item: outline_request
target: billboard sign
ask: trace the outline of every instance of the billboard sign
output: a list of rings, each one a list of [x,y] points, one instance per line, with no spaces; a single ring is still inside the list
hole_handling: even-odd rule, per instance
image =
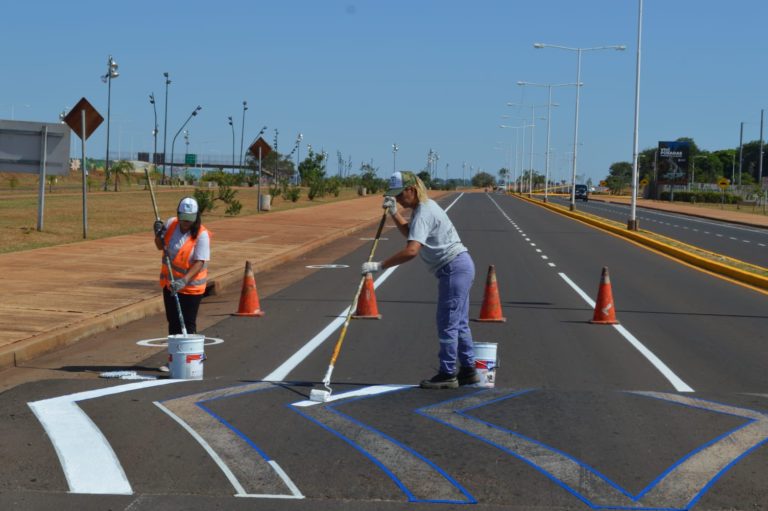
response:
[[[0,172],[23,173],[40,173],[44,162],[46,174],[65,175],[69,173],[70,167],[70,131],[68,127],[60,123],[54,123],[0,120]]]
[[[658,184],[687,184],[688,178],[689,143],[684,141],[660,141],[658,144],[657,177]]]

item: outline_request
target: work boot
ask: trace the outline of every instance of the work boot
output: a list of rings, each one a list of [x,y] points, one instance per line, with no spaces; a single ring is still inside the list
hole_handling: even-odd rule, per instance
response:
[[[457,376],[458,384],[461,386],[477,384],[481,381],[480,375],[475,368],[471,367],[464,367],[462,366],[459,371]]]
[[[426,389],[453,389],[458,388],[459,384],[456,376],[440,372],[430,379],[420,381],[420,387]]]

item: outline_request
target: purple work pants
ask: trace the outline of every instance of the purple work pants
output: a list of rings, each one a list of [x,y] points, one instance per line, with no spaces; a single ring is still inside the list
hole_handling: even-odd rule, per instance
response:
[[[439,290],[436,316],[438,337],[440,342],[439,359],[440,364],[439,371],[445,374],[456,374],[458,368],[456,364],[457,358],[461,367],[475,367],[472,335],[468,324],[469,302],[469,295],[475,274],[474,262],[468,252],[463,252],[437,271],[436,276],[439,280]]]

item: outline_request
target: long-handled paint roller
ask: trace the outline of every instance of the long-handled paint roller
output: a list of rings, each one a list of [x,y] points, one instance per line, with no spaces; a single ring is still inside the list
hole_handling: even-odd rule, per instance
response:
[[[148,188],[149,188],[156,221],[160,220],[158,209],[151,180],[149,174],[148,170],[145,166],[145,172]],[[178,295],[177,293],[173,292],[178,315],[183,335],[186,336],[187,332]],[[174,281],[170,258],[166,247],[163,240],[163,248],[164,258],[171,284]]]
[[[310,393],[310,400],[320,402],[325,402],[329,400],[332,392],[330,384],[333,370],[347,331],[351,318],[357,307],[357,303],[367,275],[363,275],[357,288],[355,296],[349,309],[338,339],[335,345],[326,374],[323,379],[323,384],[326,390],[318,389],[312,389]],[[372,261],[378,243],[387,217],[387,211],[385,210],[377,230],[368,258],[368,262]]]

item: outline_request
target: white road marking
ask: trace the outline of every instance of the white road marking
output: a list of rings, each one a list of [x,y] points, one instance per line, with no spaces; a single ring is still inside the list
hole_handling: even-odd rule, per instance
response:
[[[101,431],[77,404],[77,402],[157,386],[182,382],[187,380],[168,379],[140,382],[88,391],[27,403],[44,428],[52,443],[59,459],[71,493],[100,494],[133,494],[132,489],[123,469],[115,453]]]
[[[403,388],[412,387],[415,385],[376,385],[338,394],[332,394],[326,402],[331,402],[350,398],[352,397],[376,395],[402,389]],[[308,400],[305,400],[293,403],[292,406],[299,407],[306,407],[318,405],[324,403]]]
[[[678,392],[694,392],[694,390],[680,379],[672,370],[625,328],[621,325],[611,325],[657,369],[674,387]],[[577,285],[564,273],[560,272],[559,275],[591,308],[595,308],[595,302]]]

